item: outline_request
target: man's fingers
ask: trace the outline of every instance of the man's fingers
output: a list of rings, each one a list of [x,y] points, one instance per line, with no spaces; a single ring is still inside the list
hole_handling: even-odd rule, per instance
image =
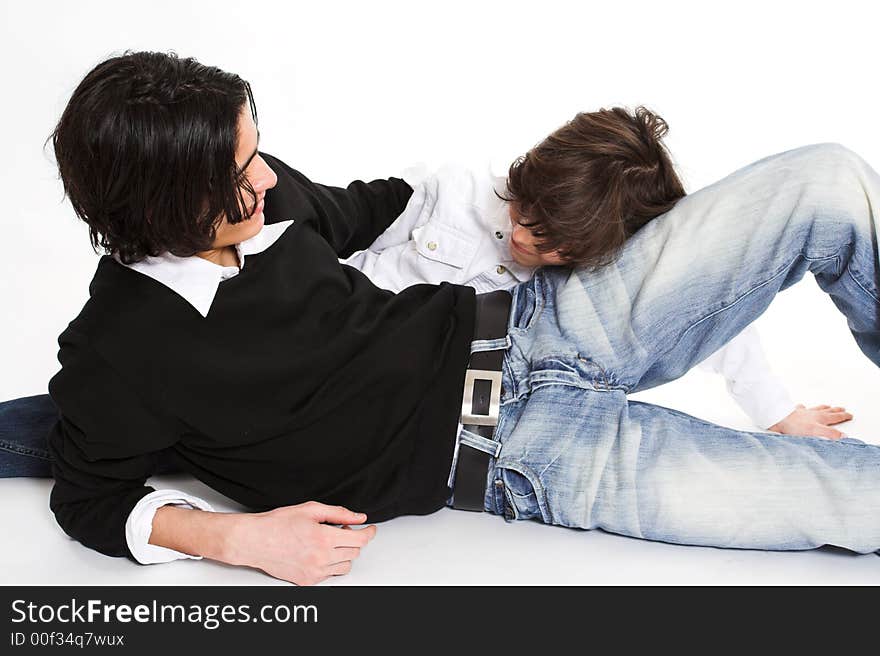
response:
[[[331,564],[335,564],[339,562],[352,561],[359,557],[360,553],[360,548],[354,547],[338,547],[333,550],[330,556],[331,560]]]
[[[827,425],[832,425],[851,420],[854,416],[852,414],[845,412],[825,412],[821,417],[821,422]]]
[[[360,524],[366,521],[366,515],[362,513],[357,513],[341,506],[332,506],[312,501],[303,505],[303,508],[307,510],[312,518],[319,522],[338,524]]]
[[[348,574],[351,571],[352,567],[351,561],[344,561],[332,565],[326,569],[327,575],[336,576]]]
[[[354,547],[359,548],[364,546],[370,542],[376,534],[377,529],[376,526],[369,526],[361,529],[351,530],[330,526],[324,526],[323,528],[328,537],[330,544],[335,547]]]
[[[841,432],[835,429],[824,426],[820,424],[817,424],[811,433],[816,436],[836,440],[843,438],[845,435]]]

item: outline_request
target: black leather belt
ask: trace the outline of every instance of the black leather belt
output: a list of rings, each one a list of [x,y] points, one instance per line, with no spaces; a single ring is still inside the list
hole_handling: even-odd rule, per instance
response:
[[[465,378],[461,420],[464,429],[488,439],[492,439],[498,420],[501,390],[501,371],[505,350],[474,352],[470,358]],[[459,448],[454,480],[453,509],[483,511],[486,485],[490,454],[462,443]],[[474,340],[492,340],[506,337],[512,297],[509,292],[501,290],[475,296],[477,301]]]

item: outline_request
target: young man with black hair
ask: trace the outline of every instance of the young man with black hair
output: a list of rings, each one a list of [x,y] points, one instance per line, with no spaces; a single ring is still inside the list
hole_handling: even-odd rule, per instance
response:
[[[811,271],[843,312],[862,351],[879,365],[876,223],[880,178],[859,156],[836,144],[812,145],[765,158],[681,200],[630,238],[613,262],[599,269],[546,267],[511,291],[480,295],[457,284],[416,285],[394,295],[337,260],[367,247],[401,212],[413,190],[402,179],[353,183],[346,189],[317,185],[276,159],[258,152],[256,122],[248,87],[241,79],[195,62],[153,53],[132,53],[100,63],[80,84],[62,116],[54,140],[62,179],[75,210],[109,254],[101,258],[84,308],[59,338],[61,368],[48,387],[59,413],[48,435],[55,484],[49,504],[66,533],[102,553],[133,557],[144,536],[168,558],[185,554],[255,567],[288,581],[308,584],[347,570],[376,529],[346,530],[344,526],[436,511],[444,505],[670,542],[761,549],[807,549],[830,543],[863,553],[880,549],[880,448],[862,443],[730,430],[663,407],[627,401],[627,394],[674,380],[740,332],[764,310],[776,293]],[[131,515],[142,502],[174,503],[143,484],[163,457],[256,513],[216,513],[169,504],[157,508],[149,537],[126,532]],[[177,265],[163,281],[146,274],[153,257]]]

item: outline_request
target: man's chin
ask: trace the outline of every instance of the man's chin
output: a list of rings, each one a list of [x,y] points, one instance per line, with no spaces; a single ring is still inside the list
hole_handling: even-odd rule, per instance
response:
[[[265,218],[264,213],[261,211],[250,216],[249,218],[242,222],[242,225],[247,225],[249,229],[253,231],[253,234],[257,234],[262,228],[265,222]]]
[[[518,252],[514,249],[511,249],[511,258],[518,264],[522,266],[531,267],[538,266],[532,257],[526,255]]]
[[[243,220],[236,225],[237,228],[236,235],[237,242],[245,241],[259,234],[263,227],[265,222],[264,216],[262,212],[252,215],[248,218]]]

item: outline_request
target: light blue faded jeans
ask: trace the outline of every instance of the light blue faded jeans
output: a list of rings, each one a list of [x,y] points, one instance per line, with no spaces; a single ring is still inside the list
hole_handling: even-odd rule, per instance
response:
[[[682,199],[672,210],[649,223],[629,241],[616,263],[598,271],[545,269],[514,290],[508,349],[504,360],[502,405],[495,437],[502,447],[489,466],[485,510],[515,519],[537,518],[544,522],[674,543],[755,549],[796,550],[834,545],[862,553],[880,550],[880,447],[859,442],[731,430],[664,407],[628,400],[626,395],[676,379],[727,342],[765,310],[777,292],[797,282],[809,269],[845,316],[860,349],[880,366],[880,341],[877,234],[880,206],[880,177],[859,156],[837,144],[817,144],[770,156]]]

